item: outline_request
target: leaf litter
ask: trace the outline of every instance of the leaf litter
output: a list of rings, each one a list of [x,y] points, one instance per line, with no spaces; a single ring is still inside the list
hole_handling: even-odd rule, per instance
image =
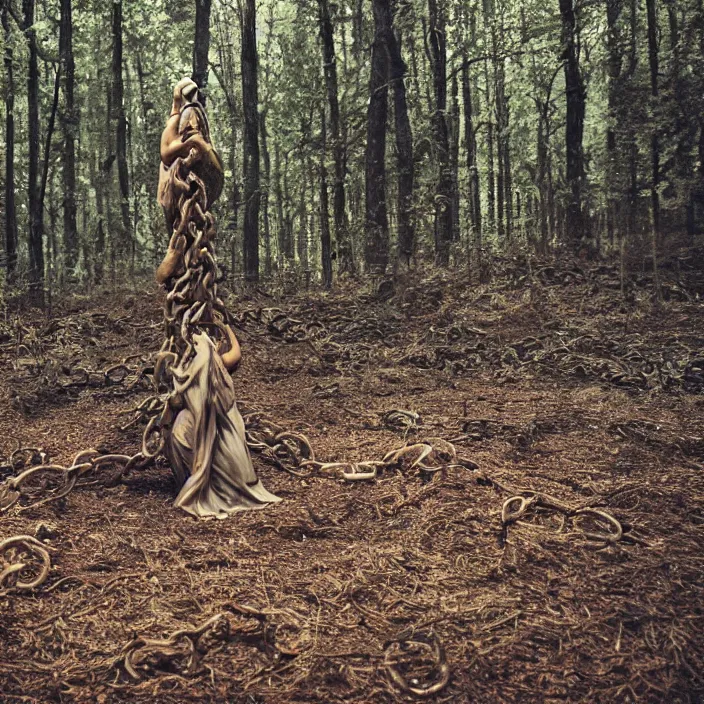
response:
[[[506,259],[491,286],[470,285],[457,273],[397,280],[391,297],[343,285],[333,293],[246,295],[228,303],[237,321],[245,362],[235,379],[258,472],[284,504],[219,522],[197,522],[173,509],[170,471],[162,460],[124,470],[160,400],[151,382],[160,332],[154,292],[72,298],[48,320],[31,311],[15,312],[0,325],[3,406],[0,478],[17,493],[0,507],[0,632],[4,646],[0,667],[4,702],[390,702],[424,700],[460,702],[697,702],[704,693],[703,565],[704,485],[702,278],[695,270],[665,286],[678,293],[662,304],[652,299],[648,282],[633,280],[623,299],[614,269],[569,263],[539,265]]]

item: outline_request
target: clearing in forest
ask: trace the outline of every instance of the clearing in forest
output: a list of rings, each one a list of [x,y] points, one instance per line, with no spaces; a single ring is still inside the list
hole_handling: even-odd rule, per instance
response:
[[[704,693],[703,584],[704,467],[702,279],[692,271],[686,285],[665,282],[669,300],[657,305],[637,280],[623,302],[616,273],[609,266],[522,266],[510,261],[490,287],[470,285],[457,275],[444,274],[376,294],[343,287],[330,294],[254,296],[225,301],[236,318],[244,364],[233,378],[259,477],[283,503],[218,521],[196,521],[173,506],[172,473],[164,463],[120,477],[101,471],[85,474],[65,497],[28,509],[32,501],[52,495],[52,481],[27,485],[18,501],[0,517],[0,540],[26,534],[40,542],[52,562],[48,577],[36,589],[19,589],[12,572],[2,577],[0,684],[3,702],[397,702],[423,697],[445,702],[698,702]],[[162,334],[158,294],[151,291],[71,299],[48,319],[30,310],[9,315],[0,328],[0,427],[3,480],[42,460],[66,464],[82,449],[134,454],[141,441],[140,413],[129,413],[151,396],[149,355],[158,349]],[[319,463],[305,463],[300,436],[307,438]],[[351,482],[348,475],[366,472],[377,476]],[[41,569],[31,559],[21,578]],[[16,548],[7,548],[2,558],[9,566]]]

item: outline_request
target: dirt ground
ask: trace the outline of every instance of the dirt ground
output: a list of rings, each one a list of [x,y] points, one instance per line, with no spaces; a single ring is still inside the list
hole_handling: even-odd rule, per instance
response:
[[[704,320],[704,276],[694,271],[665,275],[664,302],[656,302],[647,276],[629,280],[623,297],[617,272],[609,266],[543,265],[506,261],[491,284],[468,283],[459,273],[421,277],[376,290],[350,284],[328,294],[230,296],[245,358],[234,380],[249,424],[264,415],[286,429],[304,434],[321,462],[379,461],[391,450],[428,440],[437,472],[423,472],[409,455],[381,468],[376,480],[344,481],[341,468],[292,467],[255,452],[255,466],[266,487],[284,499],[283,504],[219,521],[199,522],[171,507],[174,493],[169,467],[162,461],[117,483],[105,481],[109,471],[88,475],[64,498],[26,509],[53,489],[52,479],[37,480],[16,505],[0,515],[0,541],[15,535],[36,536],[52,559],[49,578],[33,591],[15,587],[16,572],[0,578],[0,699],[4,702],[227,702],[245,704],[431,701],[489,704],[504,702],[700,702],[704,700]],[[158,351],[161,341],[161,295],[147,284],[131,291],[71,298],[47,317],[10,307],[0,325],[0,465],[3,479],[41,460],[39,452],[14,450],[39,447],[49,460],[65,465],[84,448],[133,454],[142,442],[139,422],[121,432],[135,406],[150,396],[148,363],[133,359],[108,382],[101,372],[131,355]],[[22,555],[10,549],[0,559],[0,572]],[[25,554],[28,574],[40,568]]]

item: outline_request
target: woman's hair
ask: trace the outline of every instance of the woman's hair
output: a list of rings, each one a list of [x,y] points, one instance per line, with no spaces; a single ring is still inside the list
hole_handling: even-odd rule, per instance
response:
[[[182,95],[187,102],[194,102],[198,101],[198,89],[197,84],[193,83],[187,85],[182,91]]]
[[[197,102],[198,98],[198,86],[193,80],[187,77],[183,77],[176,85],[174,93],[179,96],[187,103]]]

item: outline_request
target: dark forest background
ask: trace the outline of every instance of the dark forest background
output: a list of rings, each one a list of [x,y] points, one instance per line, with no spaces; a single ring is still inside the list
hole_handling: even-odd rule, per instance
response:
[[[695,250],[704,220],[704,9],[703,0],[492,0],[453,2],[446,0],[193,0],[183,3],[155,0],[2,0],[2,219],[5,285],[43,300],[48,292],[98,285],[148,274],[164,253],[168,239],[155,198],[161,131],[170,110],[173,85],[184,75],[193,75],[207,103],[214,140],[226,166],[226,190],[217,206],[220,262],[229,281],[328,285],[343,275],[395,273],[426,266],[465,267],[476,280],[489,278],[494,257],[509,254],[603,256],[619,258],[625,271],[636,271]]]

